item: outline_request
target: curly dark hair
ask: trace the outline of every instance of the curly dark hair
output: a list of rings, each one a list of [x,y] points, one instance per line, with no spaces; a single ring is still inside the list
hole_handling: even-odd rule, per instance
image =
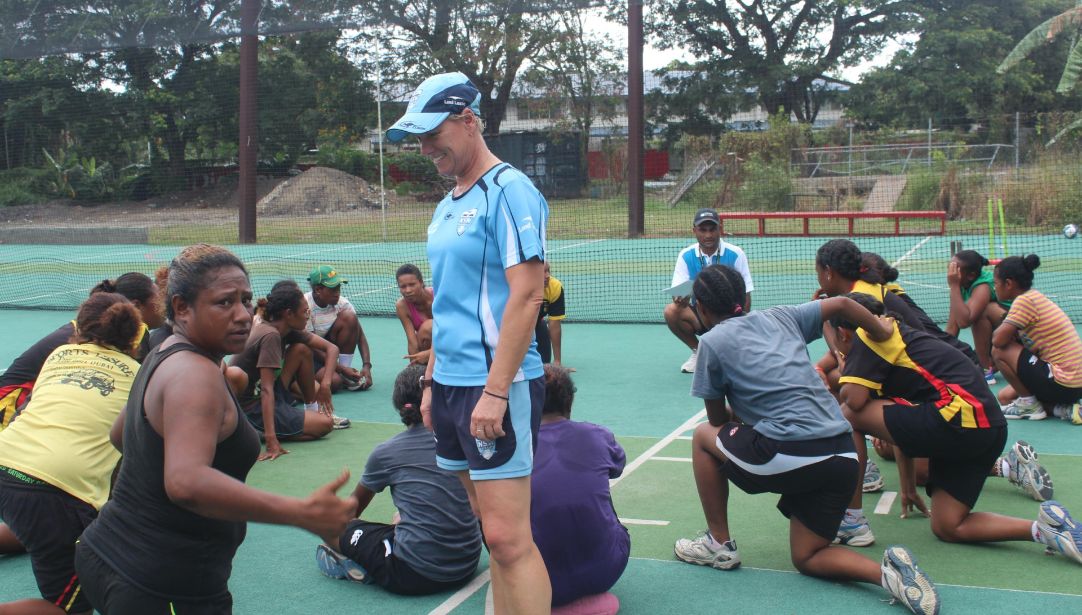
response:
[[[894,282],[898,279],[899,273],[897,269],[889,265],[885,259],[878,254],[870,252],[862,252],[861,263],[863,267],[867,269],[869,274],[874,274],[878,278],[877,283],[885,283]]]
[[[850,293],[843,296],[853,300],[865,308],[875,316],[884,316],[885,310],[884,304],[874,297],[865,293]],[[856,331],[859,326],[840,315],[836,315],[830,319],[829,324],[836,329],[843,328],[852,331]]]
[[[424,365],[412,364],[403,369],[396,377],[392,394],[392,403],[398,412],[403,423],[408,427],[422,423],[420,408],[422,391],[420,380],[424,375],[426,369]]]
[[[853,242],[845,239],[834,239],[825,243],[817,250],[815,264],[821,268],[829,268],[835,273],[845,279],[854,281],[860,280],[870,283],[881,283],[881,278],[878,272],[863,264],[861,251]]]
[[[70,341],[74,343],[92,343],[102,346],[110,346],[126,352],[133,348],[142,324],[138,311],[128,298],[118,293],[100,291],[92,294],[80,307],[76,319],[76,331]]]
[[[422,273],[418,267],[411,263],[406,263],[397,268],[395,276],[396,280],[403,275],[414,275],[423,285],[423,277]]]
[[[1006,257],[997,264],[994,271],[994,276],[1003,281],[1014,280],[1018,287],[1024,291],[1029,290],[1032,286],[1034,275],[1033,271],[1040,266],[1040,258],[1035,254],[1030,254],[1024,257],[1014,256]]]
[[[979,253],[973,250],[963,250],[955,253],[954,258],[958,260],[961,269],[964,273],[972,275],[979,275],[984,266],[989,264],[989,260]]]
[[[266,321],[275,321],[282,317],[287,310],[297,311],[304,300],[304,293],[296,282],[292,280],[280,280],[273,285],[267,296],[258,300],[256,311]]]
[[[734,269],[725,265],[711,265],[700,272],[696,277],[693,286],[693,296],[695,301],[705,306],[711,313],[720,318],[725,318],[743,315],[746,298],[745,282],[742,275]]]
[[[558,415],[569,419],[575,394],[577,390],[570,375],[570,371],[563,367],[546,364],[544,368],[545,388],[545,399],[541,415]]]

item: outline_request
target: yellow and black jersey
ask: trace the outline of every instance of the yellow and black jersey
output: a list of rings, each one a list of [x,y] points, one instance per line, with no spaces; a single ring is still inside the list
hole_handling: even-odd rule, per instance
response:
[[[550,320],[563,320],[565,317],[565,305],[563,285],[559,280],[552,276],[549,276],[548,281],[545,285],[543,295],[543,302],[539,312],[539,319],[547,318]]]
[[[884,342],[872,341],[862,329],[858,331],[851,350],[846,358],[840,384],[851,383],[864,386],[886,397],[900,398],[914,404],[934,404],[945,422],[964,428],[987,428],[1006,424],[998,403],[986,383],[980,370],[961,352],[927,333],[912,328],[904,324],[895,322],[893,335]]]

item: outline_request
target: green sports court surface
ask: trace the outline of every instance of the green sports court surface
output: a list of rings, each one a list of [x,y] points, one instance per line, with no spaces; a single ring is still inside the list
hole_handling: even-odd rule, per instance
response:
[[[738,571],[724,572],[677,562],[672,555],[672,543],[705,527],[690,471],[688,431],[700,415],[701,403],[688,395],[691,376],[676,371],[687,355],[661,325],[568,325],[564,334],[566,363],[576,367],[577,397],[572,418],[600,423],[612,429],[627,452],[628,465],[623,478],[612,487],[615,506],[632,534],[632,561],[614,590],[625,613],[901,613],[905,608],[887,603],[885,593],[871,587],[814,580],[795,573],[788,556],[787,523],[774,508],[774,495],[748,496],[734,489],[730,507],[733,532],[745,563]],[[1038,544],[1022,543],[970,546],[937,542],[923,519],[900,520],[897,502],[883,514],[869,514],[878,543],[860,551],[878,559],[885,544],[906,543],[941,589],[945,613],[1082,612],[1082,567],[1062,557],[1044,556]],[[484,560],[475,581],[461,591],[422,598],[400,598],[374,588],[321,577],[313,561],[316,538],[298,529],[252,524],[235,560],[231,586],[238,613],[485,613],[487,587]],[[316,442],[287,445],[291,453],[276,461],[257,464],[249,478],[250,485],[301,497],[348,465],[356,479],[371,448],[402,428],[390,403],[391,382],[402,361],[403,336],[397,320],[370,317],[363,322],[373,350],[375,388],[367,392],[336,394],[336,412],[353,419],[353,427]],[[1011,422],[1011,436],[1033,442],[1053,476],[1058,500],[1082,513],[1082,429],[1053,419],[1035,423]],[[34,311],[0,311],[6,341],[0,349],[0,363],[6,365],[17,353],[69,317],[69,313]],[[1001,479],[989,480],[977,508],[1031,518],[1038,505]],[[27,556],[0,557],[0,601],[37,595]],[[365,515],[377,521],[389,521],[393,513],[389,494],[379,494]],[[892,464],[882,462],[888,492],[898,485]],[[880,503],[880,493],[864,500],[869,513]],[[813,356],[823,350],[819,342],[811,348]]]

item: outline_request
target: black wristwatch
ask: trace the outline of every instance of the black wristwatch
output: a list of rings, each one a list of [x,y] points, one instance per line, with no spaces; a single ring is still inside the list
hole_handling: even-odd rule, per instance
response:
[[[423,391],[426,388],[431,388],[434,381],[433,379],[426,379],[423,374],[419,379],[419,383]]]

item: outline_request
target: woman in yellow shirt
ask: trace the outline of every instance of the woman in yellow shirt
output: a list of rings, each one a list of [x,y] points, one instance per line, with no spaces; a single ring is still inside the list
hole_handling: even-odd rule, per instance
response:
[[[0,434],[0,515],[30,554],[33,572],[43,599],[27,599],[6,605],[8,613],[44,613],[54,606],[56,613],[89,613],[92,607],[82,594],[74,566],[75,541],[108,499],[110,477],[121,456],[109,440],[110,427],[126,403],[138,368],[133,342],[144,328],[137,308],[119,293],[93,293],[80,307],[76,321],[76,332],[68,344],[61,345],[47,357],[35,385],[33,397],[18,419]]]

